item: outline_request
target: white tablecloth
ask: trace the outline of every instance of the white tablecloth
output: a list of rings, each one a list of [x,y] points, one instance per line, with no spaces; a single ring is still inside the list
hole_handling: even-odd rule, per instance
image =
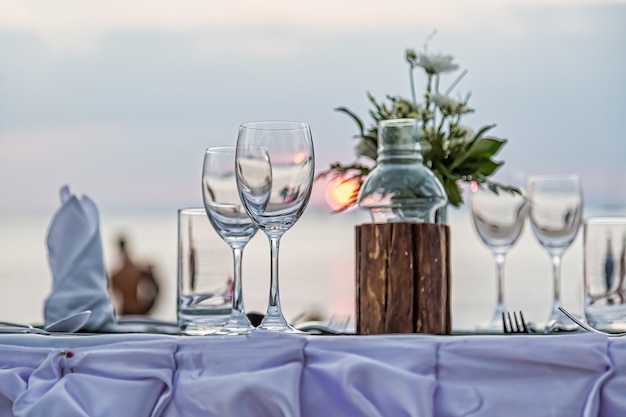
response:
[[[587,333],[556,336],[438,336],[416,335],[354,336],[301,336],[256,332],[249,336],[221,337],[186,337],[155,335],[78,335],[74,336],[0,335],[0,416],[41,417],[139,417],[143,416],[192,417],[300,417],[350,417],[487,416],[491,417],[584,416],[626,416],[626,339],[612,339]]]

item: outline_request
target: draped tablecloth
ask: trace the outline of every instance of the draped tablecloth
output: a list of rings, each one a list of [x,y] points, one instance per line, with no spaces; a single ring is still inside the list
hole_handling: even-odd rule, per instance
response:
[[[255,332],[249,336],[197,337],[133,334],[55,336],[35,335],[0,335],[0,416],[39,417],[140,417],[144,416],[191,417],[358,417],[485,416],[494,417],[565,416],[626,416],[626,338],[609,338],[595,334],[476,336],[385,335],[381,336],[306,336]]]

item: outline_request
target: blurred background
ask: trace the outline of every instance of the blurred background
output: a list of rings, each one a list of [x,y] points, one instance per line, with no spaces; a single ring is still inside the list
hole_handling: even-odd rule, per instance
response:
[[[356,125],[333,108],[345,105],[367,120],[368,91],[381,100],[386,94],[409,96],[408,66],[403,56],[406,48],[420,49],[433,30],[437,30],[428,50],[453,55],[461,68],[470,70],[455,91],[464,96],[471,91],[470,105],[477,111],[463,120],[472,127],[495,123],[493,134],[509,140],[496,159],[506,161],[497,178],[521,183],[530,174],[579,173],[584,187],[586,215],[624,213],[626,204],[626,171],[623,114],[626,109],[626,51],[626,1],[568,0],[385,1],[358,0],[301,2],[271,0],[226,2],[138,0],[87,3],[76,0],[3,1],[0,16],[0,318],[41,323],[43,301],[50,289],[45,238],[49,221],[60,204],[57,191],[66,183],[77,193],[89,195],[99,205],[105,258],[111,270],[119,262],[115,240],[123,233],[136,260],[152,263],[163,290],[152,315],[174,320],[176,268],[176,209],[202,205],[200,179],[203,150],[212,145],[233,144],[240,122],[264,119],[295,119],[312,124],[318,171],[335,161],[352,162]],[[299,223],[286,234],[281,249],[281,289],[287,317],[295,317],[303,311],[317,310],[326,315],[354,315],[354,225],[369,220],[365,212],[330,214],[326,182],[317,182],[309,208]],[[491,254],[475,236],[466,206],[451,211],[453,278],[453,319],[456,326],[470,326],[489,317],[495,301],[495,281]],[[551,296],[550,261],[527,228],[507,260],[506,294],[512,308],[524,309],[533,321],[541,321],[548,313]],[[257,235],[244,254],[245,294],[248,310],[264,311],[269,283],[269,251],[265,236]],[[563,290],[565,305],[578,312],[582,303],[582,251],[579,237],[564,257]],[[216,241],[216,267],[230,271],[230,254],[226,245]],[[417,92],[423,91],[424,80],[416,73]],[[442,80],[445,86],[454,81],[452,75]]]

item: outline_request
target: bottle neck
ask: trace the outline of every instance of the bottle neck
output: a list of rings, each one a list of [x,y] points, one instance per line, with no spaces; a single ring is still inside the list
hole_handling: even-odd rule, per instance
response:
[[[416,119],[390,119],[392,120],[381,121],[378,132],[379,154],[377,162],[382,163],[388,162],[401,163],[408,163],[423,162],[418,125]]]
[[[383,146],[380,150],[377,160],[378,163],[387,163],[391,162],[398,163],[411,163],[418,162],[423,163],[423,157],[420,149],[414,149],[416,148],[408,149],[387,149]]]

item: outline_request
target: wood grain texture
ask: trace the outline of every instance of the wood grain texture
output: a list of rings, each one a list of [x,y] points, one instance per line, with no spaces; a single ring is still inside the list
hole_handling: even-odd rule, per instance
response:
[[[357,334],[412,333],[447,334],[451,333],[449,230],[447,225],[419,223],[373,223],[356,226],[355,240],[356,256],[356,300]]]

